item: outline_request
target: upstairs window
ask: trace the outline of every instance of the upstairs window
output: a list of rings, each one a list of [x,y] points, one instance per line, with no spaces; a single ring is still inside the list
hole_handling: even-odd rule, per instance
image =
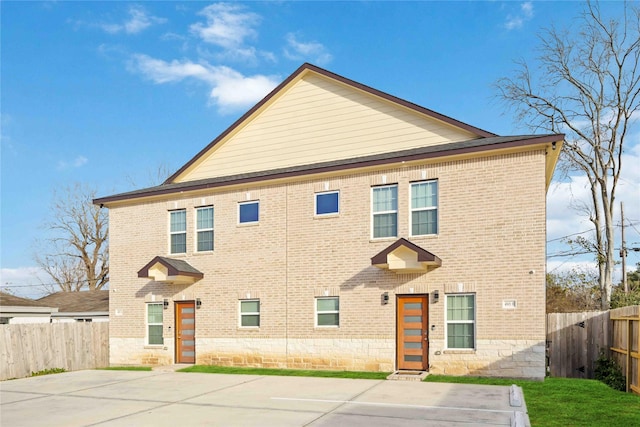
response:
[[[397,237],[397,194],[398,190],[397,185],[389,185],[387,186],[374,187],[372,190],[372,218],[373,238]]]
[[[238,207],[239,211],[239,224],[243,224],[258,223],[259,219],[259,201],[252,201],[246,202],[239,203]]]
[[[260,327],[260,300],[241,300],[240,303],[240,327]]]
[[[437,209],[438,201],[438,182],[434,180],[432,181],[420,182],[411,184],[411,234],[412,236],[437,234],[438,230],[438,213]]]
[[[170,254],[186,253],[186,232],[187,228],[186,223],[186,210],[170,211]]]
[[[339,212],[339,191],[332,191],[330,192],[316,193],[315,198],[315,215],[318,216],[336,214]]]
[[[207,207],[201,207],[196,209],[196,229],[197,245],[196,249],[198,252],[209,251],[213,251],[214,247],[214,209],[212,205]]]

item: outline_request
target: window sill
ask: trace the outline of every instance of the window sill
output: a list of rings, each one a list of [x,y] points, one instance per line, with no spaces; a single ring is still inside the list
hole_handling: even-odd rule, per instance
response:
[[[213,254],[216,251],[214,250],[211,250],[207,251],[197,251],[193,252],[192,256],[197,256]]]
[[[394,236],[390,237],[374,238],[370,238],[369,242],[372,243],[382,242],[387,241],[394,241],[398,239],[398,236]]]
[[[145,346],[144,344],[144,349],[149,349],[162,350],[166,350],[167,348],[164,344],[162,345],[152,345],[146,344]]]
[[[259,226],[260,223],[258,222],[251,222],[247,223],[239,223],[235,226],[240,227],[250,227]]]
[[[315,326],[314,329],[317,330],[338,330],[339,328],[339,326],[334,326],[328,325],[330,326]]]
[[[315,220],[316,220],[332,218],[336,218],[340,216],[340,213],[330,213],[328,214],[319,214],[321,215],[315,214],[313,218]]]
[[[473,349],[446,349],[441,352],[444,354],[475,354],[477,350]]]
[[[260,327],[251,327],[249,326],[245,327],[239,326],[241,327],[237,327],[237,330],[240,331],[259,331],[260,329]]]

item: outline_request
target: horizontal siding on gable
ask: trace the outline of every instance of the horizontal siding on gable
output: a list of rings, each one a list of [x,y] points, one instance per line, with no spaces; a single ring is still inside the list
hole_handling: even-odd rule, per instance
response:
[[[377,154],[471,139],[474,135],[389,102],[316,75],[310,75],[299,81],[229,139],[216,147],[188,173],[181,178],[180,182],[274,169]]]

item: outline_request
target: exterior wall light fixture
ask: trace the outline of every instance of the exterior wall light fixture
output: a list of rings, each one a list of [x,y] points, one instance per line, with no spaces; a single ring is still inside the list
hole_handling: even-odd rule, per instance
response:
[[[381,296],[381,305],[385,305],[389,303],[389,294],[388,292],[384,292]]]
[[[432,292],[433,298],[433,303],[438,303],[439,301],[439,292],[440,291],[436,290]]]
[[[200,298],[196,298],[196,308],[199,309],[201,308],[202,302]]]
[[[165,310],[168,309],[169,305],[169,303],[168,299],[164,299],[163,302],[163,307]]]

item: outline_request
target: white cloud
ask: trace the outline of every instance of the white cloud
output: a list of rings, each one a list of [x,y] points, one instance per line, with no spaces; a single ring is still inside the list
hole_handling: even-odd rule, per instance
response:
[[[68,160],[62,160],[58,161],[57,168],[59,170],[66,170],[72,168],[77,168],[81,167],[87,163],[88,159],[81,155],[77,155],[74,159]]]
[[[217,105],[221,112],[235,111],[252,105],[261,99],[273,89],[279,82],[278,78],[263,75],[245,76],[229,67],[225,66],[215,66],[203,61],[197,63],[187,60],[166,62],[143,54],[133,55],[128,67],[130,71],[140,73],[157,84],[161,84],[181,81],[188,78],[196,79],[210,86],[210,102]]]
[[[214,44],[228,50],[235,50],[241,48],[244,44],[246,39],[255,38],[257,34],[255,27],[260,23],[260,16],[251,12],[246,12],[244,6],[236,4],[224,3],[217,3],[204,8],[197,14],[205,16],[206,20],[206,24],[200,23],[192,24],[190,27],[191,32],[199,37],[203,40],[208,43]]]
[[[8,291],[17,296],[28,298],[40,298],[48,293],[42,285],[42,283],[46,283],[47,277],[43,270],[38,267],[32,266],[27,267],[11,268],[0,268],[0,283],[2,291]]]
[[[158,24],[165,23],[167,20],[163,18],[156,17],[148,14],[146,10],[142,6],[136,5],[130,6],[128,11],[129,19],[122,23],[97,24],[100,28],[109,33],[114,34],[123,32],[129,34],[137,34],[154,24]]]
[[[518,29],[522,27],[526,21],[528,21],[532,19],[534,15],[533,4],[532,2],[525,2],[520,5],[520,11],[515,14],[508,14],[504,27],[508,30]]]
[[[284,54],[288,59],[297,60],[303,60],[313,62],[320,65],[327,64],[332,60],[332,56],[322,44],[317,42],[308,42],[306,43],[299,41],[293,33],[286,34],[287,45],[284,50]]]

